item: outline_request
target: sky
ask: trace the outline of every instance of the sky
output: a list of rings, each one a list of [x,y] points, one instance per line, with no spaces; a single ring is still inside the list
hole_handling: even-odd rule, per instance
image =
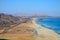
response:
[[[35,13],[42,14],[48,14],[50,16],[60,16],[60,0],[0,0],[0,13],[5,13],[9,14],[18,15],[22,13],[23,14],[27,14],[25,15],[29,14],[33,14]]]

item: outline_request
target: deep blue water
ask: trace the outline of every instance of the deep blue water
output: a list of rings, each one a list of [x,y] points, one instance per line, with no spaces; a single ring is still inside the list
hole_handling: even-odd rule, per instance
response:
[[[43,25],[43,26],[53,30],[57,33],[60,34],[60,18],[43,18],[42,20],[38,18],[37,17],[36,21],[38,24]]]

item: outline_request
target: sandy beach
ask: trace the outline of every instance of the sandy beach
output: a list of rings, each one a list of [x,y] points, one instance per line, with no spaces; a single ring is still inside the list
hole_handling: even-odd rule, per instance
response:
[[[24,23],[20,24],[13,28],[8,30],[7,33],[3,34],[0,34],[0,38],[5,38],[9,40],[60,40],[60,35],[59,35],[52,30],[45,28],[40,25],[36,24],[35,19],[36,18],[33,19],[29,22]]]

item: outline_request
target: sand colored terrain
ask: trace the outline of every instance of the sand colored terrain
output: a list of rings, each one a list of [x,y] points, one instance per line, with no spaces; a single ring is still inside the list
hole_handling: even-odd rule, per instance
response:
[[[17,26],[13,28],[8,30],[7,33],[1,34],[0,33],[0,38],[6,38],[10,40],[60,40],[60,36],[53,31],[49,29],[42,27],[42,26],[35,23],[33,19],[31,22],[28,22],[20,24]]]

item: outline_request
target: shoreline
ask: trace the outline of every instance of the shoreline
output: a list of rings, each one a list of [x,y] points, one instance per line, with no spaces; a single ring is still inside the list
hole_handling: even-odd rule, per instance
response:
[[[36,18],[33,20],[32,20],[34,24],[34,25],[38,25],[35,27],[39,27],[37,28],[38,34],[39,35],[44,35],[42,36],[46,35],[49,36],[49,35],[53,37],[54,37],[54,36],[59,40],[60,40],[60,35],[58,34],[54,31],[43,26],[38,24],[35,22]],[[51,39],[55,40],[53,38]]]
[[[45,26],[46,25],[36,23],[35,20],[37,19],[36,17],[33,21],[37,24],[45,28],[50,29]],[[60,35],[60,33],[58,33],[52,29],[49,30],[51,30]]]

